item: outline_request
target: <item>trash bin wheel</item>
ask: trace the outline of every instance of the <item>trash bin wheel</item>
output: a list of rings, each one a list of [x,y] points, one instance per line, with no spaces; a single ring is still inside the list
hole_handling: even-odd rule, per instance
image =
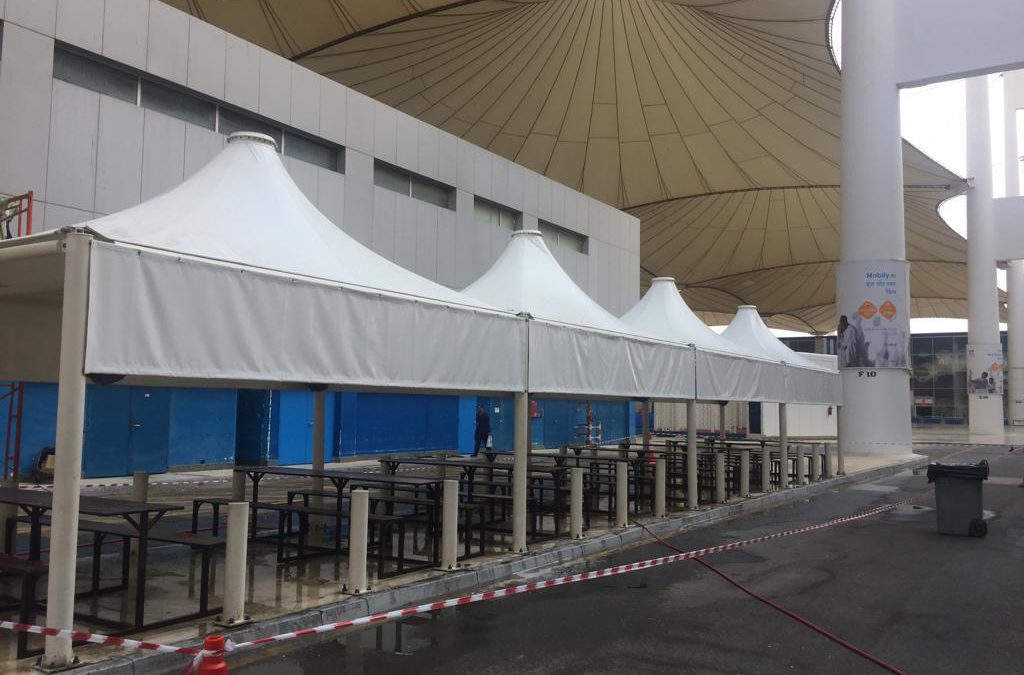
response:
[[[981,519],[973,519],[969,525],[968,534],[973,537],[985,537],[987,533],[987,522]]]

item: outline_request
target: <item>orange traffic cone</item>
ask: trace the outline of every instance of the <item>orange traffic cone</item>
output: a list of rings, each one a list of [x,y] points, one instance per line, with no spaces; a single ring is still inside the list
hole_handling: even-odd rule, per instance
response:
[[[224,657],[225,640],[222,635],[210,635],[205,638],[203,646],[203,656],[195,675],[228,675],[228,666]]]

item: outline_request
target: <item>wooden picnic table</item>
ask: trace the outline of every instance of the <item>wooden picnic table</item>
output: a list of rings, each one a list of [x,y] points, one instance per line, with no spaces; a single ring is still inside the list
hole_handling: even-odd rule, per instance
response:
[[[128,631],[145,628],[144,618],[147,550],[149,531],[167,512],[184,509],[179,505],[150,502],[140,502],[92,496],[79,496],[79,513],[84,515],[109,518],[120,517],[134,529],[139,540],[137,564],[134,623],[127,626]],[[16,505],[29,518],[30,530],[29,559],[38,561],[41,556],[41,535],[43,516],[52,509],[53,494],[49,491],[4,487],[0,487],[0,503]],[[4,540],[5,552],[13,554],[15,523],[4,523],[5,535]]]

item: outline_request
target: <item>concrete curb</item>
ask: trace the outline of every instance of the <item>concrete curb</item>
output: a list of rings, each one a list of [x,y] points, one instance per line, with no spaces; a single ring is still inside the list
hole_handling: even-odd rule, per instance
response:
[[[522,572],[567,563],[602,552],[631,545],[650,538],[641,527],[632,527],[576,541],[570,540],[538,552],[499,560],[479,567],[441,575],[406,586],[379,591],[247,625],[223,634],[233,641],[239,642],[345,620],[463,593],[481,587],[505,581]],[[926,465],[929,460],[924,457],[750,498],[745,500],[691,512],[683,512],[646,524],[651,531],[663,536],[683,530],[699,527],[742,514],[751,514],[812,497],[848,485],[874,480]],[[180,675],[184,665],[183,656],[137,652],[76,668],[75,673],[101,673],[105,675],[168,674]],[[199,647],[202,640],[188,641],[184,646]]]

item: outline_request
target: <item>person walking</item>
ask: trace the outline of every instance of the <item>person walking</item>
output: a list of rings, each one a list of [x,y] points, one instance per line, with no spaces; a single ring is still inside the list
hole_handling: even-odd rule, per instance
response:
[[[482,405],[478,405],[476,416],[476,424],[475,428],[473,457],[477,457],[481,446],[487,449],[487,445],[488,439],[491,433],[490,416]]]

